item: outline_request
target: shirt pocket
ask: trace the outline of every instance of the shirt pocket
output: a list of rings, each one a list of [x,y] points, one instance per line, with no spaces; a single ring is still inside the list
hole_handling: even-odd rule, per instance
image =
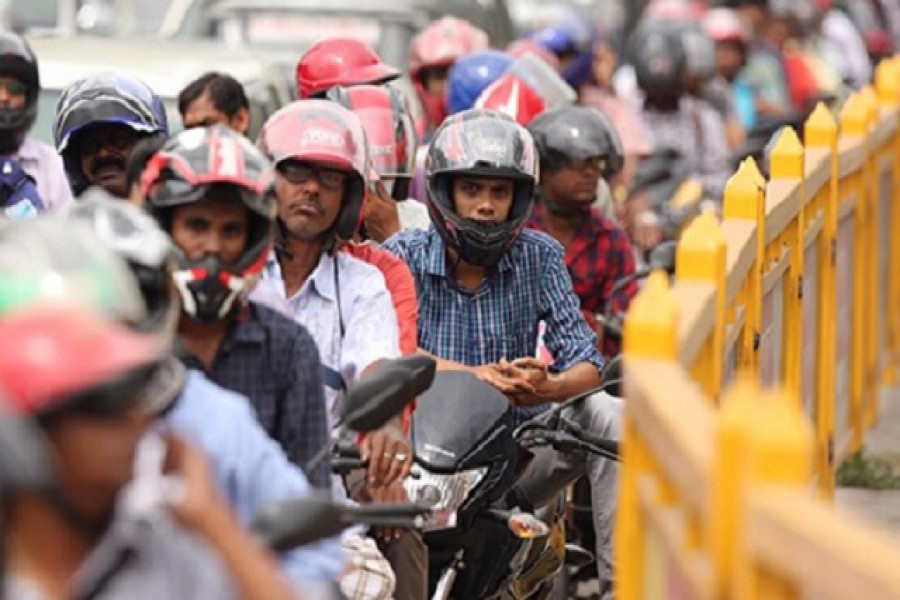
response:
[[[484,342],[483,358],[485,363],[498,362],[502,357],[510,361],[519,358],[534,356],[536,351],[536,336],[528,331],[516,334],[497,334],[485,333],[483,338]]]

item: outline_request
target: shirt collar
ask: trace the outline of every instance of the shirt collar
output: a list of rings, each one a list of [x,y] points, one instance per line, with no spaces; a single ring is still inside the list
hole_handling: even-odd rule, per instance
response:
[[[323,252],[317,265],[310,275],[304,286],[310,285],[314,291],[323,297],[331,301],[335,301],[334,272],[334,261],[337,260],[337,254]],[[272,251],[267,259],[266,266],[266,272],[268,276],[279,280],[283,283],[284,280],[281,268],[277,258],[276,252]]]
[[[448,258],[446,248],[442,239],[435,229],[431,228],[428,232],[429,240],[426,258],[426,273],[443,278],[449,277],[447,265]],[[512,269],[514,262],[510,255],[515,251],[517,244],[513,244],[502,256],[497,265],[498,272],[505,272]]]

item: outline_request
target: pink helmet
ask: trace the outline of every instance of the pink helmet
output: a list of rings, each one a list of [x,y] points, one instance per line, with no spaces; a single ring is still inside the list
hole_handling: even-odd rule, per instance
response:
[[[476,51],[486,50],[489,46],[487,34],[467,21],[451,16],[446,16],[431,23],[413,39],[410,50],[408,65],[410,75],[415,79],[417,74],[424,68],[439,66],[450,66],[461,57]]]
[[[750,39],[749,33],[735,11],[729,8],[716,8],[710,10],[705,16],[702,24],[707,34],[717,43],[730,41],[745,44],[749,43]]]
[[[560,66],[557,56],[532,39],[521,39],[513,42],[507,47],[507,53],[516,58],[518,58],[528,53],[534,54],[543,60],[555,70],[558,71]]]

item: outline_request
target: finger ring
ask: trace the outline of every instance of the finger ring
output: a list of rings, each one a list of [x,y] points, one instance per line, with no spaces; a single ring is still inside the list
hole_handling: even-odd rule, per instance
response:
[[[387,452],[383,453],[382,458],[386,458],[389,460],[390,460],[396,457],[394,456],[396,455]]]
[[[405,462],[408,458],[406,454],[402,453],[397,453],[394,457],[397,461],[401,462]]]

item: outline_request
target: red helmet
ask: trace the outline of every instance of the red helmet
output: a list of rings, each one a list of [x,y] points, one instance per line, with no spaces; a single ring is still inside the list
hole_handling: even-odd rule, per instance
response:
[[[264,125],[260,133],[258,143],[261,150],[277,165],[285,160],[291,159],[327,165],[348,171],[350,175],[345,191],[341,209],[333,227],[333,232],[338,239],[350,240],[358,228],[366,187],[366,180],[370,170],[367,139],[361,122],[357,115],[337,103],[318,99],[294,101],[274,113]]]
[[[412,40],[408,62],[409,73],[415,80],[418,73],[426,67],[449,66],[462,57],[473,52],[487,50],[489,46],[487,34],[482,30],[475,27],[465,20],[450,16],[446,16],[431,23],[419,34]]]
[[[17,350],[0,353],[0,388],[11,412],[34,417],[43,417],[69,408],[100,414],[114,414],[130,407],[138,395],[136,391],[149,384],[163,356],[163,347],[151,336],[143,335],[76,304],[39,304],[6,316],[0,321],[0,338],[12,342]]]
[[[188,315],[202,322],[221,320],[238,307],[238,300],[249,294],[264,265],[272,244],[271,228],[276,211],[271,164],[245,137],[222,125],[186,129],[167,142],[148,162],[141,179],[141,187],[151,213],[165,229],[170,227],[172,211],[178,206],[204,201],[210,186],[226,186],[235,192],[248,213],[249,225],[246,249],[234,264],[226,265],[217,257],[208,255],[194,261],[176,248],[177,269],[172,275],[182,300],[182,308]]]
[[[338,103],[357,114],[365,131],[372,166],[382,180],[392,180],[401,179],[407,182],[414,176],[417,144],[416,131],[404,99],[401,93],[390,85],[384,86],[372,86],[336,87],[328,92],[327,98]],[[406,199],[405,192],[402,199]]]
[[[507,74],[502,76],[482,92],[476,101],[474,108],[494,109],[513,118],[521,125],[526,126],[535,118],[547,109],[546,103],[542,97],[523,80],[513,75]]]
[[[300,98],[308,98],[322,95],[330,88],[339,85],[382,84],[397,78],[401,74],[398,70],[384,63],[373,49],[367,43],[351,38],[330,38],[316,43],[306,51],[297,63],[296,74],[297,89]]]

